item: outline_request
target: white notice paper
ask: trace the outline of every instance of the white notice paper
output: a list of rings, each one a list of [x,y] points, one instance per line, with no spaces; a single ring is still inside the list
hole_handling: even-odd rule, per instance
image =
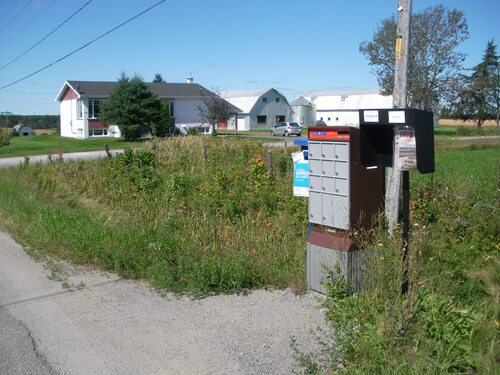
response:
[[[403,111],[389,111],[389,123],[393,123],[404,124],[405,122],[405,112]]]
[[[363,110],[364,120],[366,122],[379,122],[379,115],[378,111],[374,110],[369,110],[371,111],[366,110],[364,112]]]

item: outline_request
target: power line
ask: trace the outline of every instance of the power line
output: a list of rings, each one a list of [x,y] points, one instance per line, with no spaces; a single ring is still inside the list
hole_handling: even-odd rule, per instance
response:
[[[31,25],[41,16],[48,10],[52,7],[57,0],[53,0],[52,2],[39,13],[34,17],[27,23],[19,28],[16,32],[2,42],[0,42],[0,46],[4,45],[5,44],[17,36],[20,32],[24,30]]]
[[[33,49],[55,32],[67,22],[82,10],[89,4],[94,0],[88,0],[85,4],[76,11],[69,17],[54,29],[27,50],[6,64],[0,67],[0,70],[2,70],[16,61]]]
[[[3,32],[18,16],[31,4],[31,0],[29,0],[21,10],[0,30],[0,32]]]
[[[4,13],[0,16],[0,20],[7,14],[12,7],[18,0],[14,0]]]
[[[79,51],[87,47],[103,37],[120,28],[128,23],[144,14],[157,6],[166,1],[167,0],[161,0],[155,4],[145,10],[125,21],[119,25],[110,30],[106,32],[82,46],[76,49],[62,57],[47,65],[30,74],[11,83],[0,87],[0,90],[11,86],[33,76],[37,74],[63,60],[69,57]]]

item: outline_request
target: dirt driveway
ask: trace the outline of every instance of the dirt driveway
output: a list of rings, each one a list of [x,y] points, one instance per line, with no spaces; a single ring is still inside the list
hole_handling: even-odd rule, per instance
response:
[[[68,274],[54,273],[42,263],[33,261],[6,233],[0,233],[0,309],[4,309],[27,328],[33,343],[33,350],[60,374],[290,374],[294,365],[290,343],[290,336],[295,336],[303,349],[310,349],[316,346],[310,330],[323,324],[323,312],[316,308],[318,295],[313,293],[298,297],[288,290],[269,291],[258,290],[245,295],[218,295],[200,299],[169,295],[161,296],[143,283],[124,280],[115,275],[90,270],[68,269]]]

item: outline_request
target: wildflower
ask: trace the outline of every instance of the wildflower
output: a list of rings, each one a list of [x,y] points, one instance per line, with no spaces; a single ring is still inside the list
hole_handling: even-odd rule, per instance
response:
[[[379,244],[378,242],[378,247],[382,247],[383,245],[384,244],[380,242]]]
[[[418,286],[422,286],[424,283],[424,281],[418,281],[417,284]]]
[[[382,255],[379,259],[381,260],[379,261],[382,261],[386,258],[383,256]]]
[[[493,321],[496,327],[499,327],[500,326],[500,322],[495,319]]]

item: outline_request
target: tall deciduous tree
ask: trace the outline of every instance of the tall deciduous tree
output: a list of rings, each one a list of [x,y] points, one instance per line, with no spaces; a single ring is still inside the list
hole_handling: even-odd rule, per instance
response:
[[[218,135],[216,131],[218,124],[222,123],[226,123],[238,110],[228,102],[222,98],[218,95],[210,92],[206,92],[201,94],[202,104],[198,106],[198,109],[201,120],[203,122],[209,123],[212,127],[212,135],[214,136]]]
[[[113,124],[118,125],[126,140],[134,140],[140,137],[139,130],[140,126],[148,126],[160,118],[161,108],[161,102],[157,95],[152,92],[140,77],[136,76],[129,78],[123,72],[117,86],[109,93],[109,99],[103,102],[101,108],[101,119],[104,124]]]
[[[408,81],[408,95],[407,102],[410,107],[428,110],[439,111],[443,102],[449,99],[447,95],[450,91],[461,69],[465,55],[457,51],[459,44],[468,38],[468,27],[463,12],[454,9],[450,10],[442,5],[437,5],[412,15],[409,54]],[[381,21],[371,40],[360,43],[359,51],[366,56],[376,75],[380,87],[385,95],[393,94],[394,84],[395,51],[396,31],[396,21],[394,16]]]

